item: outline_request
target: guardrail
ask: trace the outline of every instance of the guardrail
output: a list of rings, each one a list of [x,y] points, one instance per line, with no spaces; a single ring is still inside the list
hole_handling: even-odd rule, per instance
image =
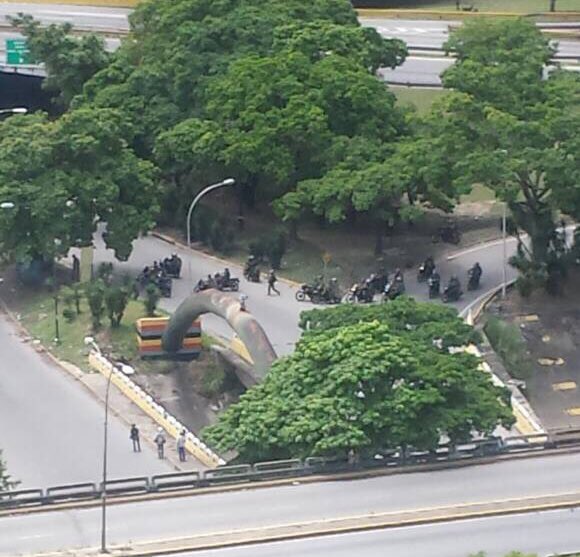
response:
[[[398,469],[402,471],[410,466],[415,467],[441,465],[496,457],[502,455],[531,454],[553,449],[580,446],[580,429],[566,429],[532,435],[508,437],[504,439],[493,437],[458,445],[454,448],[447,444],[443,444],[433,451],[410,450],[405,453],[399,450],[382,451],[370,458],[359,461],[353,458],[309,457],[303,460],[297,459],[262,462],[254,464],[227,465],[200,472],[183,472],[107,480],[106,488],[107,497],[112,499],[127,496],[135,496],[176,491],[193,490],[213,486],[242,484],[275,479],[282,479],[382,469]],[[104,485],[87,482],[55,486],[44,489],[28,489],[4,491],[0,492],[0,511],[19,508],[44,507],[59,503],[97,500],[101,498]]]

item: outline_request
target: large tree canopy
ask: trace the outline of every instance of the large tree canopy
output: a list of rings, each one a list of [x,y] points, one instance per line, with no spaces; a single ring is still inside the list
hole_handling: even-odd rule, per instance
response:
[[[237,450],[240,461],[320,455],[344,455],[350,450],[371,454],[380,449],[411,446],[422,449],[434,449],[444,433],[454,442],[469,439],[473,432],[490,433],[499,423],[509,427],[513,421],[509,403],[509,393],[493,385],[489,377],[479,369],[479,360],[464,352],[451,353],[434,339],[443,337],[450,328],[448,323],[429,321],[430,306],[401,299],[391,303],[394,309],[384,323],[368,315],[366,309],[356,318],[357,308],[346,310],[338,308],[305,315],[303,319],[314,323],[312,330],[305,332],[292,355],[276,361],[264,382],[245,393],[238,402],[223,413],[216,425],[206,429],[205,437],[220,450]],[[470,335],[457,324],[457,340],[466,340]]]
[[[520,248],[512,263],[522,272],[520,283],[525,291],[543,284],[555,290],[565,268],[567,254],[554,224],[558,210],[576,219],[580,218],[580,77],[577,73],[555,69],[545,78],[543,69],[554,51],[532,23],[521,20],[499,21],[480,20],[467,23],[454,33],[447,46],[457,53],[457,63],[443,74],[444,86],[455,91],[437,103],[426,121],[419,140],[432,146],[431,154],[424,161],[429,172],[436,177],[447,175],[463,192],[477,182],[493,189],[498,198],[508,203],[517,231],[528,234],[529,242],[520,242]]]
[[[152,228],[158,210],[157,201],[158,194],[154,179],[154,169],[151,164],[136,157],[127,145],[133,133],[120,113],[114,110],[83,108],[66,114],[56,121],[51,121],[43,114],[12,117],[0,123],[0,200],[6,207],[0,211],[0,233],[3,255],[19,260],[49,257],[67,253],[71,246],[91,245],[98,220],[107,223],[106,245],[115,250],[116,257],[124,260],[130,255],[133,239],[141,232]]]

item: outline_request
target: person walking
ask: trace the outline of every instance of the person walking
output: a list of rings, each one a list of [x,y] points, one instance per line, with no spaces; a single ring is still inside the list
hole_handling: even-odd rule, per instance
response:
[[[164,446],[166,442],[166,437],[164,431],[162,427],[158,427],[157,433],[154,439],[154,441],[157,447],[158,455],[158,459],[164,459]]]
[[[239,297],[240,309],[242,311],[247,311],[247,306],[246,304],[248,297],[245,293],[241,293]]]
[[[280,292],[275,286],[277,279],[274,269],[271,269],[268,275],[268,289],[267,293],[269,297],[271,295],[271,291],[273,291],[279,296],[280,296]]]
[[[185,462],[186,460],[185,443],[186,445],[186,431],[182,430],[177,439],[177,444],[176,442],[180,462]]]
[[[138,427],[134,424],[132,424],[130,432],[130,439],[132,440],[133,450],[135,452],[141,452],[140,441],[140,435]]]

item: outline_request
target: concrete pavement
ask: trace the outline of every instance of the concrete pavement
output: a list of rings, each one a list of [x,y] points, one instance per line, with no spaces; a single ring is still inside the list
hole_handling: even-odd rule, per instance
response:
[[[22,482],[20,487],[37,487],[78,482],[99,481],[102,471],[103,406],[71,377],[65,373],[45,355],[39,354],[24,340],[4,315],[0,313],[0,352],[2,356],[0,363],[0,446],[10,474]],[[143,440],[141,453],[132,453],[127,425],[112,415],[109,427],[109,477],[121,477],[173,471],[168,464],[157,459],[152,447]]]
[[[370,479],[330,482],[288,486],[134,503],[112,506],[109,511],[109,540],[114,546],[132,541],[137,543],[253,528],[260,528],[302,522],[329,520],[370,514],[413,511],[540,496],[555,497],[580,490],[580,476],[576,473],[580,462],[580,454],[533,458],[442,471],[379,477]],[[18,553],[56,550],[94,546],[98,544],[99,508],[92,508],[7,517],[0,518],[0,555],[12,556]]]

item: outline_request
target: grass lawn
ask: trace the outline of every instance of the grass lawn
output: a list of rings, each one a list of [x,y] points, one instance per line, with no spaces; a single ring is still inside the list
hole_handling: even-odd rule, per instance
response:
[[[84,337],[92,335],[90,314],[85,299],[81,303],[81,314],[69,323],[60,313],[59,318],[60,344],[54,344],[55,331],[54,302],[49,292],[43,292],[35,295],[26,300],[20,309],[21,322],[33,338],[37,339],[60,359],[73,363],[82,369],[86,369],[87,355],[87,349],[84,343]],[[120,327],[115,329],[110,329],[108,319],[103,318],[103,325],[101,331],[95,336],[99,345],[110,347],[114,355],[121,356],[131,361],[137,358],[137,348],[135,326],[135,320],[145,315],[145,311],[142,301],[131,300],[127,308]],[[58,309],[62,310],[62,302]]]
[[[462,5],[467,6],[474,6],[480,12],[499,12],[520,13],[525,14],[547,12],[549,11],[549,0],[462,0]],[[388,8],[436,10],[445,10],[456,11],[456,7],[455,0],[425,0],[427,1],[405,2],[391,2]],[[557,11],[580,11],[580,0],[557,0],[556,5]]]
[[[447,94],[445,90],[439,89],[417,88],[407,87],[389,86],[390,91],[394,93],[400,105],[413,105],[420,114],[426,113],[430,108],[433,102],[437,99]]]

